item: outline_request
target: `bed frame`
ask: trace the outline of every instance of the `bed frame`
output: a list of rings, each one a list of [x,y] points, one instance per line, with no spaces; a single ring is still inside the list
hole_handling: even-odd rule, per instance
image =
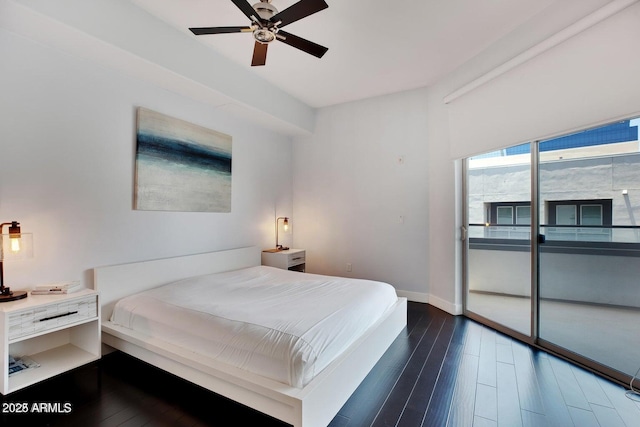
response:
[[[102,341],[106,344],[214,392],[297,427],[326,427],[405,326],[407,302],[403,297],[374,325],[344,353],[303,388],[296,388],[228,365],[168,343],[112,324],[109,320],[116,301],[122,297],[186,277],[219,272],[260,265],[260,248],[248,247],[215,252],[104,267],[94,269],[95,288],[100,291],[102,310]]]

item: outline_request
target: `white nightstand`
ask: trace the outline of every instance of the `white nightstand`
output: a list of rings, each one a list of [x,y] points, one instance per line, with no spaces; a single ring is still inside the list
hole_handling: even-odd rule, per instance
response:
[[[86,289],[65,295],[29,295],[26,299],[0,304],[0,334],[2,341],[0,348],[0,392],[5,395],[80,366],[100,358],[101,345],[100,328],[100,311],[98,291]],[[27,356],[41,366],[24,370],[9,377],[8,370],[9,355],[16,357]]]
[[[301,249],[290,249],[277,252],[272,252],[262,251],[262,265],[275,267],[290,270],[304,272],[305,270],[305,250]]]

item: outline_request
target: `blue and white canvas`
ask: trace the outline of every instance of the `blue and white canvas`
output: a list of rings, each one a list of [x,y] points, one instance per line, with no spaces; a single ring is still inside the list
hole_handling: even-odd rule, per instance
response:
[[[232,154],[232,138],[224,134],[143,108],[137,108],[137,139],[136,162],[135,209],[157,211],[205,212],[231,212]]]

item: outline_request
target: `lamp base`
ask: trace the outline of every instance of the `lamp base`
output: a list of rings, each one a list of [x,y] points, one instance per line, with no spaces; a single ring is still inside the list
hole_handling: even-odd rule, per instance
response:
[[[23,299],[27,297],[29,292],[25,291],[12,291],[12,292],[0,294],[0,303],[13,301]]]

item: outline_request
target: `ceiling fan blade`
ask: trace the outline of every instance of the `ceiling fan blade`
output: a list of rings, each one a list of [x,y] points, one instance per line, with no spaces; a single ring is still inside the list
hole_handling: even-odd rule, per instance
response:
[[[319,58],[321,58],[329,49],[325,47],[287,32],[280,30],[277,35],[277,39],[282,42]]]
[[[232,26],[228,27],[211,27],[189,28],[192,33],[196,35],[219,34],[228,33],[247,32],[252,31],[252,28],[247,26]]]
[[[254,46],[254,50],[253,55],[251,66],[261,66],[265,65],[267,52],[268,44],[264,44],[256,41]]]
[[[281,28],[303,18],[320,11],[328,7],[328,4],[323,0],[301,0],[270,18],[271,23],[282,22],[277,26]]]
[[[259,23],[260,21],[259,16],[253,7],[245,0],[231,0],[249,19],[253,22]]]

